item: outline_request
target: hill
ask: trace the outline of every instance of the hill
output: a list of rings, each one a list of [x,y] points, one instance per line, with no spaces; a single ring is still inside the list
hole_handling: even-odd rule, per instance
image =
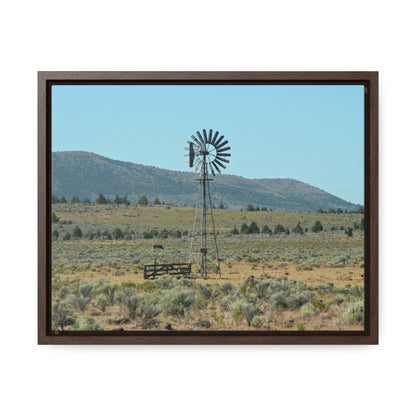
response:
[[[126,195],[131,202],[137,202],[141,195],[146,195],[151,203],[157,196],[161,201],[177,205],[196,205],[198,191],[197,174],[191,173],[167,170],[133,163],[114,160],[92,153],[78,151],[52,152],[52,194],[58,196],[64,196],[69,200],[76,194],[82,199],[88,198],[94,202],[100,193],[113,200],[116,195],[122,196]],[[321,208],[325,210],[338,208],[350,210],[358,209],[358,205],[352,204],[315,187],[293,179],[248,179],[238,176],[222,174],[215,177],[214,181],[210,182],[212,198],[212,204],[217,205],[222,201],[226,208],[233,209],[245,208],[249,202],[255,206],[271,208],[282,211],[316,211]]]

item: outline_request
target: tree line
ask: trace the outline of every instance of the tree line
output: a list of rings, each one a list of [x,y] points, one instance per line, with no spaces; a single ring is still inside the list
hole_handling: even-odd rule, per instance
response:
[[[101,192],[95,201],[96,204],[123,204],[130,205],[131,203],[126,196],[121,197],[118,195],[116,195],[113,202],[110,198],[106,198]],[[78,195],[73,196],[70,202],[63,196],[59,197],[53,194],[52,199],[52,203],[55,204],[68,204],[66,203],[77,204],[82,203],[87,204],[91,204],[91,200],[88,198],[81,200]],[[142,205],[144,206],[149,204],[149,201],[146,195],[142,195],[139,199],[137,203],[138,205]],[[165,203],[160,201],[160,199],[156,197],[154,200],[153,205],[165,205]]]

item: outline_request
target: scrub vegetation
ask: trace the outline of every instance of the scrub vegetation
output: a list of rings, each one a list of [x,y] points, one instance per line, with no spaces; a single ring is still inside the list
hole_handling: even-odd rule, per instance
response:
[[[214,212],[221,263],[221,277],[212,271],[207,280],[198,279],[197,257],[192,257],[192,278],[178,278],[166,275],[154,280],[143,280],[143,265],[154,263],[156,255],[158,263],[188,263],[194,212],[193,208],[168,205],[130,204],[120,202],[119,204],[53,203],[52,232],[52,326],[54,331],[223,330],[362,330],[364,326],[364,219],[361,213],[326,212],[306,213],[280,212],[264,210],[235,211],[217,208]],[[214,258],[210,258],[211,268],[215,270]],[[208,254],[214,253],[213,247],[208,246]],[[163,249],[155,250],[154,245],[161,245]]]

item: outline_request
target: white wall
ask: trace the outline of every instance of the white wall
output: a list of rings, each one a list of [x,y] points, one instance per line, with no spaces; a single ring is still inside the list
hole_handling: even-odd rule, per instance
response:
[[[46,415],[175,414],[218,414],[363,415],[372,409],[372,414],[410,414],[413,409],[415,361],[414,352],[415,301],[414,234],[415,104],[415,29],[412,2],[400,0],[393,2],[353,0],[346,2],[324,1],[182,1],[39,1],[2,2],[0,13],[1,57],[1,172],[3,201],[1,208],[2,279],[0,297],[2,336],[0,407],[3,415],[38,414]],[[380,205],[381,330],[380,346],[326,346],[210,347],[198,346],[97,347],[75,346],[36,346],[36,152],[37,70],[182,70],[380,70]]]

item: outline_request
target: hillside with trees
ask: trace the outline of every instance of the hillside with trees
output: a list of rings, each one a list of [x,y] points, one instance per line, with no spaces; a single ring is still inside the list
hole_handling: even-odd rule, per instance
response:
[[[77,151],[53,152],[52,157],[52,194],[63,200],[70,201],[76,196],[76,200],[105,201],[120,201],[121,195],[132,203],[136,203],[144,196],[151,202],[193,206],[197,200],[198,188],[197,175],[193,173],[174,171],[133,163],[114,160],[92,153]],[[246,209],[247,205],[282,211],[310,211],[315,212],[319,209],[328,210],[357,210],[359,206],[345,201],[324,191],[294,179],[249,179],[238,176],[222,174],[217,176],[210,184],[213,204],[228,209]]]

